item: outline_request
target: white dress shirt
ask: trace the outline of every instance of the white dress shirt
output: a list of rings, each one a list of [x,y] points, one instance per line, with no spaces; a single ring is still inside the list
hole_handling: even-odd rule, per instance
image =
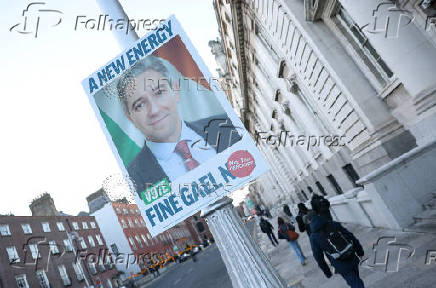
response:
[[[189,172],[184,163],[184,159],[178,154],[174,152],[176,146],[179,141],[186,140],[193,159],[197,161],[201,164],[205,162],[216,155],[216,150],[209,145],[205,146],[205,140],[199,135],[191,129],[182,121],[181,135],[177,142],[161,143],[154,142],[147,140],[146,144],[156,158],[159,163],[171,182],[181,176]]]

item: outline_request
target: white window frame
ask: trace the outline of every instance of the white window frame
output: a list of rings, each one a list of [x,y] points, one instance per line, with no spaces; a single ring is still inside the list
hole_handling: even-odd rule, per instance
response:
[[[128,226],[125,220],[123,219],[121,219],[121,223],[123,228],[128,228]]]
[[[21,224],[22,229],[24,234],[32,234],[32,229],[30,225],[31,224],[26,223],[22,223],[24,224]]]
[[[106,286],[109,288],[113,288],[113,286],[111,281],[108,277],[106,280]]]
[[[134,228],[134,226],[133,222],[131,218],[128,218],[129,227],[132,228]]]
[[[79,230],[79,226],[78,222],[72,222],[73,227],[75,230]]]
[[[117,207],[116,209],[115,209],[117,214],[122,214],[122,213],[121,209]]]
[[[63,222],[58,222],[56,224],[59,232],[60,231],[65,231],[65,226],[64,228]]]
[[[97,234],[95,235],[98,245],[104,245],[102,238],[99,234]]]
[[[96,267],[96,264],[93,262],[88,262],[88,266],[91,274],[95,275],[99,272],[98,271]]]
[[[124,215],[128,215],[128,209],[127,208],[123,208],[123,213]]]
[[[8,224],[0,224],[0,234],[3,236],[10,236],[11,234],[10,229]]]
[[[88,243],[89,243],[91,247],[95,247],[96,245],[93,237],[91,236],[93,235],[88,235]]]
[[[55,241],[56,240],[50,240],[49,243],[50,250],[51,254],[58,254],[59,252],[58,246],[57,245]]]
[[[37,278],[41,288],[50,288],[50,284],[48,279],[46,275],[44,270],[38,270],[36,273]],[[45,282],[41,282],[41,280],[43,281]]]
[[[148,242],[146,236],[143,234],[141,234],[141,237],[146,246],[148,247]]]
[[[138,236],[140,235],[135,235],[135,239],[138,243],[141,249],[142,248],[144,247],[140,237]]]
[[[73,251],[73,247],[71,241],[68,239],[63,239],[63,242],[65,249],[66,252],[71,252]]]
[[[51,232],[50,226],[49,222],[43,222],[41,223],[43,230],[43,232],[47,232],[45,233]]]
[[[87,222],[85,221],[83,221],[82,224],[82,228],[85,229],[89,229],[88,226]]]
[[[85,277],[84,274],[83,270],[79,262],[73,262],[72,265],[76,275],[77,280],[80,281],[84,280]]]
[[[20,258],[18,254],[17,250],[15,246],[8,246],[10,247],[6,247],[6,251],[8,255],[9,262],[12,263],[18,263],[20,262]]]
[[[71,285],[71,280],[67,272],[65,265],[59,265],[58,268],[60,276],[65,287]]]
[[[130,236],[129,235],[128,239],[131,245],[133,250],[136,251],[137,249],[136,243],[135,243],[134,239]]]
[[[87,249],[87,246],[84,238],[82,236],[79,240],[79,242],[81,246],[82,249]]]
[[[134,221],[137,227],[141,227],[140,223],[139,223],[138,219],[134,219]]]
[[[36,244],[29,244],[28,246],[31,253],[31,255],[32,259],[36,259],[41,257],[39,252],[38,245]]]
[[[18,288],[30,288],[29,283],[28,285],[26,274],[19,274],[21,275],[16,275],[15,277],[16,283]],[[20,283],[19,281],[23,281],[25,283]],[[21,285],[22,284],[24,285]]]
[[[93,221],[91,221],[90,224],[91,228],[94,228],[92,229],[96,228],[96,223]]]

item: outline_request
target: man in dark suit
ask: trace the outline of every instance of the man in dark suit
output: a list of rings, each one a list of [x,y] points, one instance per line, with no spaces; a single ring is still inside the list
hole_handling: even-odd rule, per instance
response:
[[[225,114],[190,122],[183,121],[178,110],[179,97],[177,83],[168,81],[175,72],[168,70],[176,68],[155,56],[148,56],[135,64],[121,77],[117,85],[118,94],[125,113],[128,118],[146,137],[146,142],[142,149],[127,168],[130,177],[139,193],[147,187],[156,183],[166,178],[170,182],[185,174],[235,143],[241,139],[230,120]]]

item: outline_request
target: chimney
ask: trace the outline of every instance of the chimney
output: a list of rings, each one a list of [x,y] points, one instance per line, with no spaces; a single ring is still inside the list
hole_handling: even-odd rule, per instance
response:
[[[56,208],[53,200],[49,193],[45,192],[40,196],[34,199],[29,206],[32,213],[32,216],[57,216],[60,214],[59,213]]]
[[[111,201],[109,197],[102,187],[101,189],[98,190],[98,191],[91,194],[86,198],[88,203],[89,210],[89,214],[91,214],[100,209],[107,203],[110,203]]]

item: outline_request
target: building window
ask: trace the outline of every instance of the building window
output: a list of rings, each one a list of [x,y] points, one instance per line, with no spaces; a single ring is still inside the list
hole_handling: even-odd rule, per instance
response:
[[[72,222],[73,227],[75,230],[79,230],[79,226],[78,222]]]
[[[334,176],[332,175],[328,175],[327,178],[332,185],[335,189],[337,194],[340,195],[338,194],[343,194],[343,190],[342,189],[337,182]]]
[[[91,273],[92,274],[94,275],[98,273],[97,269],[96,268],[96,264],[92,262],[89,262],[88,265],[89,269]]]
[[[136,210],[136,214],[140,215],[140,212],[137,208]]]
[[[50,226],[48,222],[43,222],[41,223],[42,225],[43,231],[46,232],[51,232]]]
[[[23,274],[15,276],[16,281],[17,285],[17,287],[22,288],[29,288],[29,287],[26,276],[25,274]]]
[[[137,248],[133,238],[131,237],[128,238],[130,243],[133,250],[137,250]]]
[[[6,247],[7,254],[8,254],[9,261],[12,265],[12,263],[16,263],[20,262],[20,259],[15,246],[10,246],[12,247]]]
[[[307,187],[309,191],[309,194],[313,194],[313,189],[309,186]]]
[[[88,225],[87,222],[82,222],[82,225],[83,229],[88,229]]]
[[[146,236],[143,234],[141,234],[141,237],[146,246],[148,246],[148,242]]]
[[[309,200],[308,196],[307,195],[304,191],[305,190],[301,190],[302,195],[303,195],[307,202],[307,200]]]
[[[64,265],[59,265],[58,268],[62,281],[65,287],[71,285],[71,280],[67,273],[66,268]]]
[[[121,219],[121,223],[123,228],[128,228],[128,227],[124,219]]]
[[[326,195],[328,194],[326,193],[324,188],[318,180],[316,183],[315,183],[317,187],[321,193],[321,194],[325,196]]]
[[[120,208],[116,208],[116,212],[117,214],[121,214],[122,213]]]
[[[123,212],[126,216],[128,213],[128,209],[127,208],[123,208]]]
[[[73,251],[73,249],[71,241],[68,239],[64,239],[63,242],[65,250],[65,251],[69,252]]]
[[[381,80],[386,83],[388,79],[392,78],[393,73],[387,65],[381,58],[364,33],[363,34],[362,28],[357,25],[352,18],[344,8],[345,7],[340,6],[338,12],[333,19],[335,23],[343,35],[349,43],[353,44],[354,49],[361,58],[361,60],[369,69],[375,75],[377,79]]]
[[[352,165],[353,164],[347,164],[341,169],[343,169],[349,179],[352,183],[354,187],[362,187],[362,185],[359,185],[355,182],[358,181],[360,177],[359,176]]]
[[[83,237],[81,237],[79,241],[82,249],[86,249],[87,247],[86,243]]]
[[[56,225],[57,223],[58,231],[65,231],[65,228],[62,222],[57,222]]]
[[[0,232],[2,236],[7,236],[11,235],[10,228],[9,230],[9,225],[7,224],[1,224],[0,227]]]
[[[128,221],[130,228],[134,228],[134,226],[133,222],[129,217]]]
[[[92,236],[93,235],[88,235],[88,241],[91,247],[95,247],[95,242]]]
[[[103,262],[104,261],[99,261],[99,266],[100,272],[105,272],[106,270],[106,268]]]
[[[32,232],[32,230],[30,224],[21,224],[21,226],[23,230],[24,234],[31,234]]]
[[[113,288],[112,283],[110,279],[106,279],[106,285],[108,288],[112,288],[112,286]]]
[[[137,227],[141,227],[140,223],[139,223],[138,219],[134,219],[134,221]]]
[[[81,266],[79,262],[73,262],[72,265],[76,275],[77,280],[80,281],[84,280],[84,274]]]
[[[135,213],[133,209],[129,209],[131,214],[134,215]]]
[[[50,253],[53,254],[58,254],[59,252],[59,250],[55,241],[54,240],[50,240],[52,241],[49,241]]]
[[[39,258],[40,257],[39,252],[37,245],[38,244],[29,244],[29,248],[31,252],[32,258],[35,259]]]
[[[91,228],[96,228],[96,223],[93,221],[91,221],[90,224]]]
[[[101,237],[99,234],[96,234],[95,236],[97,240],[97,243],[100,245],[104,245]]]
[[[36,275],[41,288],[50,288],[50,285],[47,277],[44,271],[45,270],[40,270],[36,272]]]
[[[137,242],[138,242],[140,247],[143,248],[143,244],[139,236],[137,235],[135,235],[135,238]]]

